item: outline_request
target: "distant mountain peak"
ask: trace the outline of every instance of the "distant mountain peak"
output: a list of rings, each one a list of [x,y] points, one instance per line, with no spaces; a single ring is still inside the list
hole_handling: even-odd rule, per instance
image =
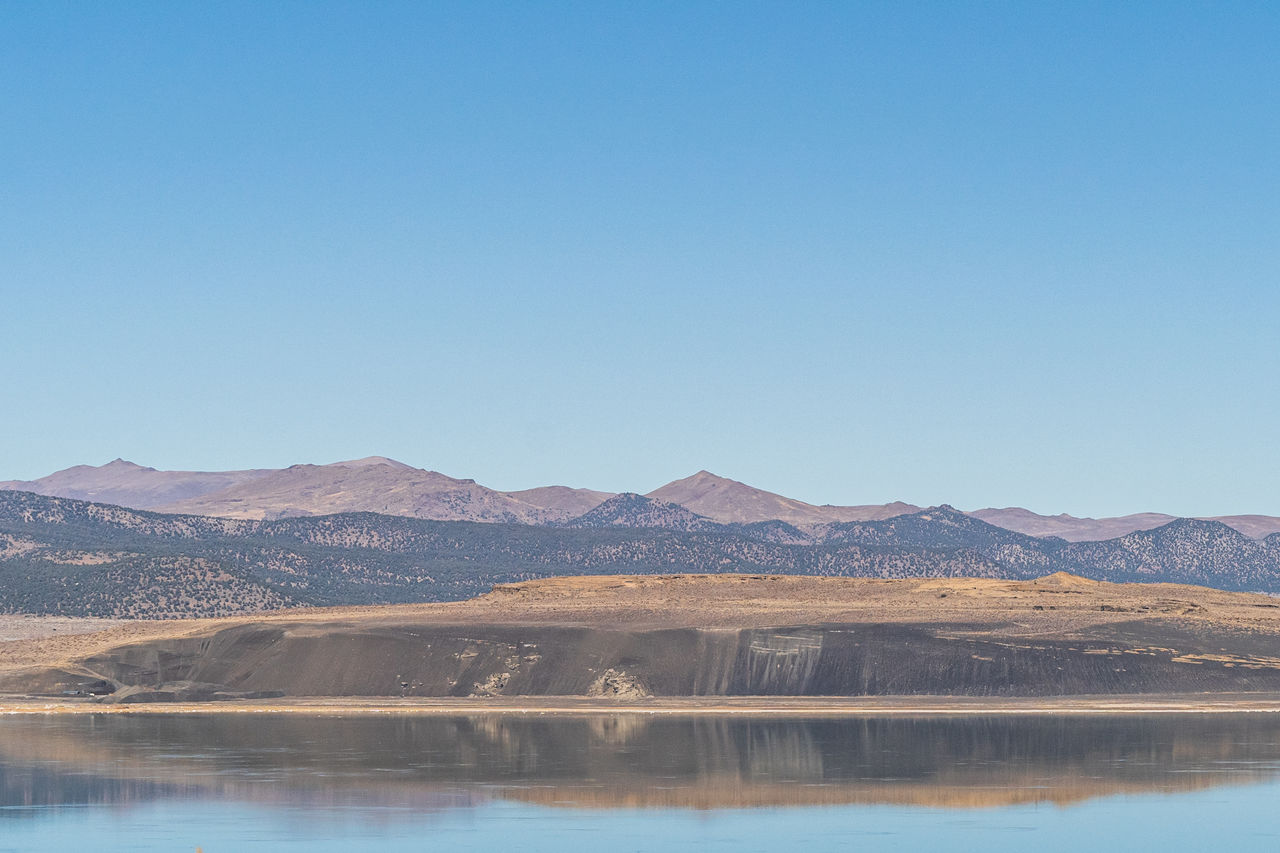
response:
[[[925,520],[944,520],[954,523],[981,521],[971,516],[946,503],[920,510],[914,513],[906,514]]]
[[[117,456],[117,458],[99,468],[106,470],[135,471],[155,471],[156,469],[150,467],[142,466]]]
[[[674,481],[648,493],[647,497],[681,505],[700,515],[721,523],[751,523],[767,520],[780,520],[795,525],[814,526],[828,523],[885,518],[919,510],[915,506],[904,504],[865,506],[817,506],[757,488],[713,473],[704,469],[688,477]]]
[[[712,489],[724,487],[738,487],[755,490],[743,483],[718,475],[703,469],[692,475],[671,482],[660,488],[669,489],[675,487],[682,487],[686,489]]]
[[[593,509],[566,524],[571,527],[600,527],[659,528],[691,532],[696,532],[720,529],[721,525],[682,506],[634,493],[622,493],[608,499]]]
[[[120,457],[102,465],[77,465],[51,474],[37,480],[0,482],[0,489],[14,489],[41,494],[142,509],[150,509],[220,489],[265,475],[270,472],[254,470],[214,472],[164,471],[139,465]]]
[[[1248,538],[1241,532],[1220,521],[1211,519],[1177,518],[1162,526],[1148,531],[1139,531],[1138,534],[1145,533],[1149,535],[1198,536],[1206,536],[1236,538],[1244,539]]]
[[[409,471],[418,470],[412,466],[384,456],[369,456],[361,458],[330,463],[326,467],[369,467],[383,465],[399,470]]]

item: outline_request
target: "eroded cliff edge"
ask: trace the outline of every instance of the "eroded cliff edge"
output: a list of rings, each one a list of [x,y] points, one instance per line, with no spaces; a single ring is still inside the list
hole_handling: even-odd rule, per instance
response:
[[[1270,597],[1171,585],[1103,584],[1062,575],[1026,582],[961,579],[902,581],[751,576],[670,576],[556,579],[508,586],[469,602],[384,608],[317,609],[234,619],[134,626],[82,641],[77,654],[46,650],[43,661],[10,656],[0,678],[3,691],[109,693],[105,701],[158,701],[268,696],[595,696],[637,699],[647,696],[845,696],[906,695],[1009,696],[1280,691],[1280,609]]]

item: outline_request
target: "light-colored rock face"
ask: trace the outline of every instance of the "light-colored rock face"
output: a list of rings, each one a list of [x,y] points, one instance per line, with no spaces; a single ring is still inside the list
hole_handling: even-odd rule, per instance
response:
[[[917,511],[921,508],[900,502],[882,505],[854,506],[817,506],[752,487],[740,482],[721,477],[704,470],[689,477],[671,482],[647,494],[651,498],[680,505],[698,514],[722,523],[752,523],[761,521],[780,520],[800,527],[834,522],[879,520]]]
[[[240,485],[273,473],[270,469],[211,472],[179,471],[162,471],[118,459],[101,466],[78,465],[32,481],[14,481],[0,482],[0,489],[28,491],[44,495],[92,501],[140,509],[152,509]]]

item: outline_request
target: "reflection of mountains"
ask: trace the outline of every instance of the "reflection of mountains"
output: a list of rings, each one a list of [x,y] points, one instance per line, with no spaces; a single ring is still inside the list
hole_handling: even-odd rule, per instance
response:
[[[1045,801],[1063,803],[1119,793],[1185,791],[1272,778],[1280,767],[1280,721],[1268,715],[1061,718],[1045,717],[801,720],[612,717],[574,718],[505,717],[350,719],[224,716],[11,718],[0,722],[0,805],[116,804],[172,797],[222,798],[289,805],[404,806],[419,810],[463,807],[495,797],[578,807],[722,807],[856,803],[891,803],[963,808]]]

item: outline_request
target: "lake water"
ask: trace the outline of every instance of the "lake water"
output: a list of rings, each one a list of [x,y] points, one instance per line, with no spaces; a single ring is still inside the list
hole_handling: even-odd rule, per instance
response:
[[[471,851],[891,850],[1072,851],[1279,850],[1280,846],[1280,721],[1274,715],[1237,716],[889,718],[806,720],[608,716],[581,718],[517,717],[70,716],[0,718],[0,851],[133,850],[194,851]]]

